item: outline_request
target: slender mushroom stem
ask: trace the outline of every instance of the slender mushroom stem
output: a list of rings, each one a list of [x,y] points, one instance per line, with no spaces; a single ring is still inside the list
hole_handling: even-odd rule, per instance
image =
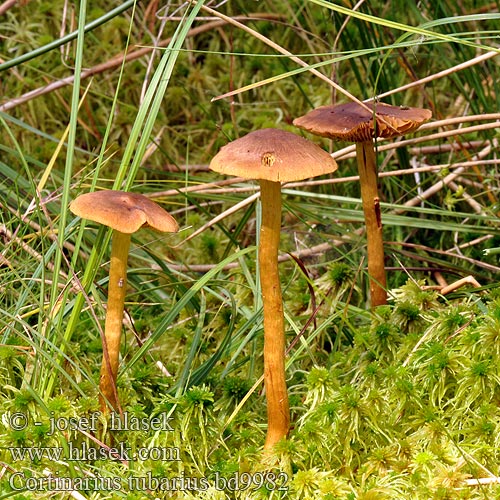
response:
[[[381,218],[380,202],[377,185],[378,184],[375,151],[372,141],[366,141],[364,142],[356,143],[356,153],[361,190],[361,195],[363,206],[367,236],[368,271],[370,283],[371,306],[374,307],[387,303],[386,278],[384,261],[383,228]]]
[[[104,414],[109,412],[108,404],[117,411],[118,401],[116,394],[116,383],[119,360],[120,344],[127,279],[127,264],[130,245],[131,235],[114,230],[112,237],[112,244],[109,277],[107,310],[105,324],[105,343],[100,375],[100,406]]]
[[[280,440],[288,436],[290,421],[289,407],[285,373],[285,347],[284,314],[278,267],[278,250],[280,238],[281,222],[281,183],[265,180],[260,180],[262,211],[262,221],[260,233],[259,253],[260,279],[263,301],[264,327],[264,379],[267,401],[267,407],[268,427],[264,449],[269,450]]]

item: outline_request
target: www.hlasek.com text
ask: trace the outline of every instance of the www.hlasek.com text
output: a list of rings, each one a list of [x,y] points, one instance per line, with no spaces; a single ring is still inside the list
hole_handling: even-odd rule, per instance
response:
[[[13,462],[25,460],[36,462],[46,459],[54,462],[62,460],[66,461],[70,461],[88,462],[100,460],[109,460],[126,461],[135,460],[144,461],[148,460],[159,461],[181,461],[181,455],[179,447],[140,447],[133,449],[122,441],[112,448],[96,447],[90,446],[85,442],[76,445],[70,441],[65,450],[61,447],[9,447],[8,449]]]

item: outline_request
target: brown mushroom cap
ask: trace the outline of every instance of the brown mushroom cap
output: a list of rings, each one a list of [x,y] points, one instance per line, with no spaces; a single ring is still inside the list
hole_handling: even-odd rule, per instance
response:
[[[143,195],[134,193],[112,190],[104,190],[80,195],[71,203],[69,208],[75,215],[107,226],[123,233],[133,233],[145,225],[161,232],[178,232],[178,224],[172,216],[157,204]]]
[[[263,179],[278,182],[287,182],[305,179],[333,172],[337,169],[337,165],[332,156],[315,144],[304,138],[290,132],[269,128],[252,132],[223,146],[213,158],[210,164],[210,169],[220,173],[242,177],[249,179]]]
[[[365,103],[372,111],[368,111],[354,101],[334,106],[323,106],[313,110],[305,115],[294,120],[293,124],[314,134],[325,137],[353,142],[360,142],[371,141],[374,137],[387,138],[403,135],[416,129],[423,123],[431,118],[432,112],[426,109],[418,108],[394,106],[378,102]]]

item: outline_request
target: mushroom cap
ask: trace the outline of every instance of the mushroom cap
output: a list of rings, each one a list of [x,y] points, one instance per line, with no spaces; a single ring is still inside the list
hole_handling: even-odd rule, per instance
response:
[[[145,225],[161,232],[178,232],[178,224],[172,216],[157,204],[143,195],[139,194],[114,190],[104,190],[82,194],[72,201],[69,208],[75,215],[107,226],[123,233],[133,233]]]
[[[290,132],[271,128],[266,128],[252,132],[223,146],[213,158],[210,164],[210,169],[220,173],[252,179],[262,179],[277,182],[285,182],[296,181],[333,172],[337,169],[337,164],[330,154],[317,145],[306,139]]]
[[[314,134],[325,137],[353,142],[360,142],[371,141],[374,137],[389,138],[405,134],[414,130],[431,118],[432,112],[428,109],[388,105],[380,102],[365,103],[372,111],[368,111],[354,101],[332,106],[323,106],[313,110],[305,115],[294,120],[293,124]]]

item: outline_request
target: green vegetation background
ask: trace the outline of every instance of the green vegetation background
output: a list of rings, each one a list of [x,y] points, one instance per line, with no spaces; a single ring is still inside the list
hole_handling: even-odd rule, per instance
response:
[[[1,403],[0,498],[157,498],[492,499],[500,496],[496,483],[473,485],[471,479],[499,477],[500,416],[499,173],[498,161],[499,59],[498,2],[443,0],[434,1],[342,2],[283,0],[192,4],[23,2],[0,6],[0,251],[0,399]],[[276,450],[271,467],[261,456],[266,422],[262,382],[262,317],[255,246],[260,210],[253,183],[229,184],[206,167],[221,146],[257,128],[276,127],[299,133],[291,121],[316,106],[345,101],[344,89],[361,100],[383,95],[383,102],[431,108],[434,118],[403,147],[378,151],[391,304],[373,312],[369,310],[362,217],[354,158],[337,152],[349,145],[307,136],[338,156],[339,172],[319,184],[285,185],[281,267],[287,325],[287,371],[293,422],[290,438]],[[101,420],[97,433],[71,429],[50,434],[51,417],[81,419],[98,412],[98,383],[109,252],[109,232],[74,218],[66,207],[82,191],[114,188],[149,194],[174,215],[182,228],[178,235],[162,236],[144,230],[135,237],[129,263],[129,289],[118,387],[123,410],[137,418],[171,415],[172,430],[111,431]],[[33,479],[51,476],[69,478],[119,478],[117,492],[90,486],[60,493]],[[129,478],[207,478],[211,487],[205,492],[200,483],[174,483],[171,491],[129,487]],[[129,457],[67,460],[69,447],[103,450],[112,442],[130,448]],[[437,285],[440,275],[449,283],[471,275],[481,287],[467,285],[444,296],[423,285]],[[11,449],[63,449],[63,458],[14,456]],[[241,479],[237,491],[216,491],[216,476]],[[78,37],[49,51],[36,51],[76,30]],[[139,449],[163,451],[166,456],[134,459]],[[310,71],[312,65],[341,88],[336,88]],[[104,24],[85,31],[85,24],[108,15]],[[26,416],[27,427],[16,429],[17,415]],[[246,86],[251,87],[231,97],[212,99]],[[398,91],[424,77],[430,80]],[[306,63],[305,71],[289,52]]]

